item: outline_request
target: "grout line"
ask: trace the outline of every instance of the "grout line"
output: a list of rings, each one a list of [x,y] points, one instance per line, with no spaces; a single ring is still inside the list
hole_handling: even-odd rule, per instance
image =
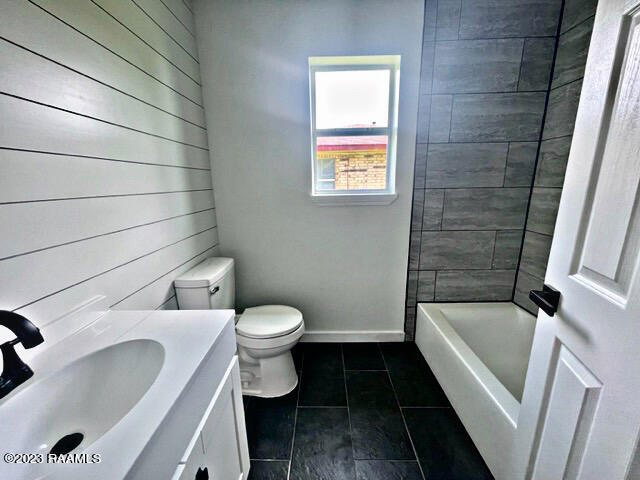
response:
[[[526,43],[526,39],[524,38],[523,38],[521,54],[519,69],[518,78],[516,84],[515,91],[519,91],[519,87],[520,81],[522,77],[522,72],[524,64],[524,56]]]
[[[520,269],[524,246],[525,236],[524,232],[526,231],[532,202],[533,193],[535,185],[535,181],[542,143],[545,140],[544,135],[545,126],[551,94],[551,88],[553,80],[556,62],[563,18],[565,5],[565,0],[562,0],[555,37],[554,49],[546,94],[543,114],[541,120],[541,127],[537,142],[537,147],[535,161],[533,167],[533,173],[529,189],[529,195],[525,215],[525,222],[523,226],[523,234],[521,239],[518,259],[515,269],[516,273],[513,284],[510,301],[513,302],[517,288],[518,273]]]
[[[178,168],[211,172],[210,168],[165,164],[161,163],[147,162],[120,159],[90,155],[86,155],[70,153],[47,151],[28,149],[4,146],[0,146],[0,150],[4,150],[28,153],[33,153],[47,155],[52,155],[97,160],[140,165],[149,166],[155,166],[171,168]]]
[[[157,134],[149,132],[103,119],[64,108],[42,102],[6,92],[0,90],[0,94],[6,96],[38,105],[67,113],[89,119],[110,125],[157,138],[205,151],[209,151],[208,147],[203,147],[174,139]]]
[[[578,82],[582,82],[584,79],[584,75],[580,76],[580,77],[570,81],[563,83],[564,84],[554,86],[550,88],[550,91],[553,92],[558,90],[562,88]]]
[[[348,417],[349,429],[350,443],[351,441],[352,458],[354,469],[354,475],[355,473],[355,448],[353,442],[353,430],[351,420],[350,410],[349,405],[348,390],[346,378],[346,372],[344,354],[343,344],[341,342],[340,348],[343,370],[343,378],[344,384],[347,413]]]
[[[495,260],[496,260],[495,256],[496,252],[497,236],[498,231],[496,230],[494,233],[494,239],[492,252],[491,261],[490,270],[497,270],[495,269],[494,268]]]
[[[127,231],[143,227],[161,223],[175,219],[214,210],[214,207],[164,218],[144,223],[122,228],[107,232],[80,238],[57,244],[47,246],[11,255],[4,257],[0,257],[0,261],[12,259],[56,248],[86,241]]]
[[[297,428],[298,410],[300,401],[300,397],[302,382],[304,366],[305,354],[304,349],[301,349],[301,354],[302,356],[301,361],[300,372],[295,371],[298,376],[298,390],[297,394],[295,410],[294,415],[294,423],[291,440],[291,445],[289,458],[289,462],[287,471],[286,480],[290,479],[292,464],[295,441],[296,430]],[[294,367],[295,370],[295,364]]]
[[[563,31],[560,31],[560,35],[559,36],[561,37],[576,28],[588,21],[594,19],[595,15],[596,14],[593,14],[581,21]]]
[[[28,0],[31,4],[40,9],[63,24],[75,31],[119,58],[150,77],[192,103],[201,108],[203,108],[203,106],[179,91],[154,76],[140,67],[96,40],[49,11],[34,2],[34,0]]]
[[[399,401],[395,387],[392,380],[386,359],[378,342],[378,348],[382,357],[386,370],[389,381],[391,385],[395,400],[402,417],[404,427],[408,437],[419,469],[423,480],[427,478],[424,472],[412,437],[406,422],[405,416]]]
[[[301,405],[296,408],[303,409],[345,409],[349,407],[345,406],[327,405],[326,405]]]
[[[39,57],[88,79],[111,89],[126,96],[165,113],[201,129],[206,131],[206,127],[186,119],[164,109],[154,104],[139,98],[116,87],[82,72],[74,68],[64,64],[49,57],[30,49],[23,45],[14,42],[4,37],[0,36],[0,39],[14,46]]]
[[[185,6],[191,13],[193,15],[194,12],[193,11],[190,5],[188,5],[188,3],[184,0],[182,0],[182,2]]]

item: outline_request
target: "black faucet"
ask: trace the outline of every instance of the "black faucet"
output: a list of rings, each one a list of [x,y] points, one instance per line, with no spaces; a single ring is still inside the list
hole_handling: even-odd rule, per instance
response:
[[[0,350],[3,360],[3,370],[0,376],[0,397],[1,399],[27,380],[33,375],[33,371],[21,360],[15,351],[14,346],[21,342],[24,348],[29,349],[45,342],[39,330],[34,324],[24,317],[11,311],[0,310],[0,325],[7,327],[18,337],[1,345]]]

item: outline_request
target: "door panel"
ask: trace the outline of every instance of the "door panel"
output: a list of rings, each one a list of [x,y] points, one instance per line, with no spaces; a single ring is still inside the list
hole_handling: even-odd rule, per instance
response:
[[[515,454],[519,466],[511,478],[551,480],[569,479],[618,480],[633,478],[637,471],[635,457],[640,429],[640,312],[640,88],[640,0],[600,0],[596,14],[581,96],[545,283],[562,293],[557,313],[552,318],[540,310],[518,421]]]

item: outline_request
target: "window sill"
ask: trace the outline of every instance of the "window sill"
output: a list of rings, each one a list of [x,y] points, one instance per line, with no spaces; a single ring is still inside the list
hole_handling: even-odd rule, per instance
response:
[[[320,206],[347,206],[370,205],[388,205],[395,201],[398,195],[394,193],[392,194],[346,194],[342,195],[338,194],[322,195],[311,195],[312,202]]]

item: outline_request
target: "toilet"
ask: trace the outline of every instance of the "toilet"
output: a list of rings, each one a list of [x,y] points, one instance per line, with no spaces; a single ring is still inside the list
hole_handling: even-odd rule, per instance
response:
[[[243,394],[264,397],[276,397],[284,395],[292,391],[299,381],[291,354],[291,350],[304,333],[304,325],[302,313],[293,307],[278,305],[264,305],[246,308],[242,314],[236,316],[236,335]],[[235,289],[234,262],[233,258],[213,257],[205,260],[174,280],[178,305],[182,310],[205,309],[235,309]]]

